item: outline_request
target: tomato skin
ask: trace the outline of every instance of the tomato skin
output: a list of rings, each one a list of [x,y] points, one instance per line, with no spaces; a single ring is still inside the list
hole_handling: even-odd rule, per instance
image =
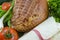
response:
[[[2,33],[0,31],[0,40],[5,40],[5,39]]]
[[[2,5],[2,10],[8,10],[10,8],[11,4],[8,2],[4,2]]]
[[[8,30],[10,30],[11,35],[12,33],[12,38],[5,38],[5,40],[18,40],[18,35],[15,29],[11,28],[9,29],[9,27],[5,27],[4,29],[3,27],[2,33],[4,36],[6,32],[7,33]]]

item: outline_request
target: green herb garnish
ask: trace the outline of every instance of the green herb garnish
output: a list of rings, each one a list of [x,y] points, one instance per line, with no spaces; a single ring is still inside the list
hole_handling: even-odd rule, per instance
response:
[[[50,16],[53,16],[54,17],[56,22],[60,22],[60,0],[49,0],[48,2],[49,8],[49,12]]]

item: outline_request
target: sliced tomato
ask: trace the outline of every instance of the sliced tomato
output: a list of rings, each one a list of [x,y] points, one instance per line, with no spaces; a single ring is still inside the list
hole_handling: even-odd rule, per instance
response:
[[[4,2],[2,5],[2,9],[4,10],[8,10],[10,8],[11,4],[8,2]]]
[[[18,35],[15,29],[7,27],[6,27],[4,28],[3,28],[2,32],[5,38],[5,40],[18,40]]]
[[[0,40],[5,40],[5,39],[2,33],[0,31]]]

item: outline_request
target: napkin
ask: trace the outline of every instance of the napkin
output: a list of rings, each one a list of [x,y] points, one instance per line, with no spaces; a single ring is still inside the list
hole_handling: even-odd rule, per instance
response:
[[[55,21],[53,17],[50,17],[42,23],[40,24],[35,28],[29,32],[25,34],[25,35],[18,39],[21,40],[48,40],[53,36],[59,32],[59,27],[57,27],[57,23]]]

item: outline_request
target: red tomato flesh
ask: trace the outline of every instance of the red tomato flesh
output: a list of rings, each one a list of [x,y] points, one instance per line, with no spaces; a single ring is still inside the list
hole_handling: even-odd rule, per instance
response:
[[[8,2],[4,2],[2,5],[2,9],[4,10],[8,10],[10,8],[11,4]]]
[[[7,27],[5,27],[4,29],[3,27],[2,34],[5,35],[5,33],[9,32],[8,31],[9,29],[9,31],[12,36],[11,38],[7,38],[4,36],[5,38],[5,40],[18,40],[18,35],[15,29]]]
[[[3,35],[0,31],[0,40],[5,40]]]

